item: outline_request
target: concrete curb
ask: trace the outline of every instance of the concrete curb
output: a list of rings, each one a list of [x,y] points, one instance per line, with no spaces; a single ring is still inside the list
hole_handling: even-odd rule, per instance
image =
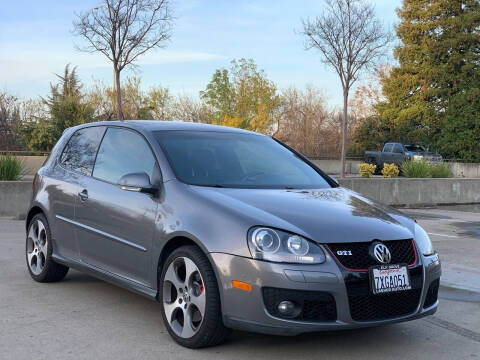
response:
[[[456,286],[452,286],[448,284],[444,284],[441,282],[439,290],[439,297],[443,299],[459,301],[472,302],[476,302],[480,303],[480,292],[476,292],[461,288]]]
[[[442,263],[442,276],[440,282],[440,290],[446,298],[459,299],[457,300],[480,302],[480,270],[460,264],[448,263]]]

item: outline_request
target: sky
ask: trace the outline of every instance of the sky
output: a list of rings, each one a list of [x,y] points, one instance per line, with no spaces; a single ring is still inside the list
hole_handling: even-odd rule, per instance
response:
[[[165,49],[153,50],[138,60],[137,70],[123,70],[122,77],[137,75],[142,78],[142,87],[162,86],[169,88],[172,93],[197,96],[210,80],[216,69],[229,67],[231,59],[252,58],[257,64],[279,88],[294,86],[301,88],[311,85],[321,89],[330,106],[339,106],[343,100],[338,76],[320,62],[320,54],[314,50],[304,51],[302,36],[297,33],[301,28],[301,19],[312,18],[321,14],[324,2],[320,0],[176,0],[174,4],[175,24],[173,35]],[[55,73],[61,74],[67,62],[77,67],[77,71],[86,90],[96,81],[102,81],[106,84],[112,83],[112,70],[110,62],[103,55],[82,53],[75,50],[75,44],[83,45],[82,39],[72,35],[72,23],[76,14],[101,4],[101,0],[0,0],[0,88],[22,99],[48,95],[49,84],[56,81]],[[401,0],[371,0],[375,5],[378,17],[391,29],[398,20],[394,10],[401,5]]]

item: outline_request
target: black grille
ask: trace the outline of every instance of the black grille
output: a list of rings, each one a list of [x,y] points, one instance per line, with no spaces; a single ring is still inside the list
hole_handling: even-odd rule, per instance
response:
[[[412,287],[412,290],[398,292],[387,294],[379,294],[373,295],[370,290],[369,276],[367,272],[346,275],[345,280],[349,302],[350,311],[352,319],[356,321],[369,321],[382,320],[407,315],[413,313],[416,309],[419,303],[422,289],[422,267],[418,266],[409,270],[410,279]]]
[[[427,293],[424,304],[424,308],[430,307],[430,306],[434,305],[437,300],[440,281],[439,278],[431,283],[427,292]]]
[[[327,244],[335,257],[345,268],[356,270],[365,270],[372,266],[378,265],[378,262],[374,258],[369,255],[369,248],[372,242],[357,242],[353,243],[337,243]],[[388,248],[392,256],[390,263],[395,264],[405,263],[411,265],[415,264],[415,250],[411,239],[404,240],[400,240],[382,241]],[[352,255],[338,255],[336,251],[350,251]]]
[[[288,300],[294,302],[301,310],[298,315],[292,318],[296,320],[329,322],[337,320],[336,304],[332,294],[321,292],[302,291],[274,288],[263,288],[263,297],[265,306],[268,312],[273,316],[280,317],[285,317],[277,311],[277,307],[280,302]]]

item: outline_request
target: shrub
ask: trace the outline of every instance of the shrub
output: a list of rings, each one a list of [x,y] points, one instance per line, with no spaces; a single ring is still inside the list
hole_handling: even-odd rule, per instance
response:
[[[368,178],[372,178],[375,172],[376,166],[376,165],[364,163],[360,163],[362,164],[359,164],[359,172],[362,177]]]
[[[383,170],[382,168],[382,173],[384,178],[391,178],[396,177],[399,175],[399,171],[398,167],[394,164],[393,163],[391,164],[384,163]]]
[[[0,181],[14,181],[18,180],[23,176],[25,172],[23,162],[15,156],[7,155],[0,155]]]
[[[430,173],[432,178],[448,178],[453,177],[453,174],[451,169],[449,165],[443,162],[438,163],[430,165]]]
[[[427,161],[423,160],[407,160],[402,163],[401,169],[404,176],[410,178],[423,178],[430,177],[430,165]]]

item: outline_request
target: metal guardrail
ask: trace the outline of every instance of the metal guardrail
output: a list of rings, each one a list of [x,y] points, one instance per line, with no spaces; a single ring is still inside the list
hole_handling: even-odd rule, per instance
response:
[[[341,160],[340,157],[341,156],[320,156],[314,155],[316,156],[310,155],[306,155],[306,157],[312,160]],[[363,160],[363,157],[359,156],[360,157],[346,157],[346,160]]]
[[[51,153],[48,151],[27,151],[17,150],[19,151],[13,150],[0,150],[0,155],[4,155],[7,154],[15,156],[47,156]],[[310,155],[306,155],[308,159],[315,160],[340,160],[340,156],[327,155],[327,156]],[[461,159],[443,159],[443,161],[447,162],[470,163],[472,162]],[[346,160],[364,160],[364,156],[353,156],[351,157],[347,157]]]
[[[16,151],[4,150],[0,150],[0,155],[4,155],[21,156],[48,156],[50,152],[34,151]]]
[[[340,156],[312,156],[306,155],[308,159],[315,160],[336,160],[340,161]],[[448,162],[469,163],[473,163],[471,162],[466,160],[460,159],[443,159],[444,162]],[[346,157],[346,160],[358,160],[362,161],[364,160],[364,156],[355,156],[353,157]]]

